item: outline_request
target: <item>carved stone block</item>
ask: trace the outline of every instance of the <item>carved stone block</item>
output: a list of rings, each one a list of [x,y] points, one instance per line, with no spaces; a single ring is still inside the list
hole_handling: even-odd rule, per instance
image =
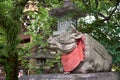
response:
[[[120,80],[120,73],[116,72],[102,72],[98,73],[94,73],[80,74],[47,74],[37,75],[31,76],[33,75],[29,76],[24,76],[19,78],[19,80]]]

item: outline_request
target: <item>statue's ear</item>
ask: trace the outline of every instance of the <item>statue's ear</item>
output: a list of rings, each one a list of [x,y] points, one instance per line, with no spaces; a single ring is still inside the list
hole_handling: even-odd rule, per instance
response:
[[[80,39],[82,37],[82,33],[80,32],[78,33],[74,33],[70,36],[75,39]]]

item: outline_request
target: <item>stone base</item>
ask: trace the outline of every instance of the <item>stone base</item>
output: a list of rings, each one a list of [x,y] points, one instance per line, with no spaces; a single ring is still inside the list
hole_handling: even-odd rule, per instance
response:
[[[93,73],[79,74],[47,74],[35,75],[33,76],[34,75],[28,76],[24,76],[19,79],[20,80],[120,80],[120,72],[99,72],[97,73]]]

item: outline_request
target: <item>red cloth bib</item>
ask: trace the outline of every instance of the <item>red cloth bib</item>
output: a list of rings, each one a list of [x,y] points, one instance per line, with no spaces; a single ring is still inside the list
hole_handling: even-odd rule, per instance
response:
[[[84,42],[84,36],[81,37],[83,38],[81,38],[77,41],[78,43],[77,42],[77,47],[74,49],[72,49],[74,50],[69,53],[64,55],[62,55],[61,59],[63,66],[63,68],[65,72],[69,72],[75,69],[80,63],[80,62],[84,60],[84,45],[83,40]]]

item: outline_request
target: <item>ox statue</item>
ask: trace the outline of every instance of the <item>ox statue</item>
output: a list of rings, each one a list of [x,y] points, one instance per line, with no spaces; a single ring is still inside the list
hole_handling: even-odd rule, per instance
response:
[[[62,32],[62,33],[56,36],[52,36],[47,40],[50,45],[51,48],[55,48],[59,50],[61,55],[61,60],[63,67],[64,72],[67,73],[82,73],[95,72],[106,71],[110,71],[111,69],[112,62],[112,58],[111,55],[109,55],[104,47],[97,41],[89,35],[85,33],[78,32],[75,28],[74,26],[70,31],[66,32]]]

